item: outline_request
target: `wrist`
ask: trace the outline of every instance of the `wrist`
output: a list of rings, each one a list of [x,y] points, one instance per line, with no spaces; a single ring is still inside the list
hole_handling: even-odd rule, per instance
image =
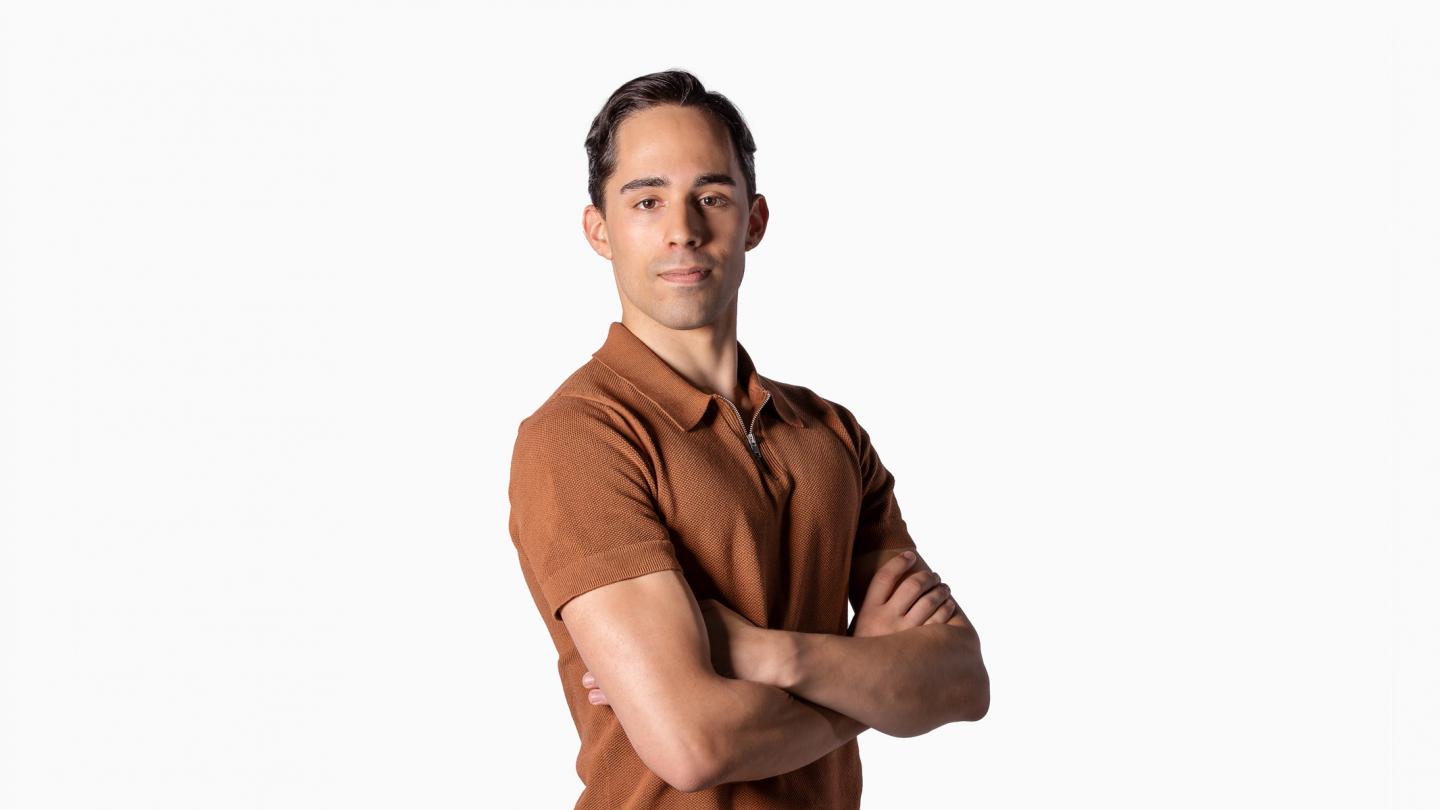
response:
[[[735,677],[787,690],[793,679],[795,667],[794,660],[799,633],[753,626],[746,629],[731,651],[739,654],[732,657],[732,665]]]
[[[807,634],[799,632],[777,630],[772,632],[770,653],[766,656],[770,664],[766,683],[788,691],[793,691],[800,682],[802,673],[802,653],[806,643]]]

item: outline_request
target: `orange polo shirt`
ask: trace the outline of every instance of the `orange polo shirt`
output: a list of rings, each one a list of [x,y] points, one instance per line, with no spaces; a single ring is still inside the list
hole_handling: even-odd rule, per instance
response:
[[[805,388],[759,376],[747,351],[738,343],[738,375],[756,409],[743,421],[729,398],[697,389],[620,322],[612,322],[604,344],[519,425],[511,465],[509,529],[527,586],[557,649],[560,682],[581,742],[575,768],[585,786],[575,808],[834,808],[859,808],[862,780],[856,739],[799,769],[764,779],[723,784],[695,793],[678,792],[653,773],[636,754],[611,707],[591,704],[581,680],[586,668],[560,616],[560,608],[573,596],[610,583],[666,569],[680,570],[697,599],[716,598],[760,627],[815,633],[846,633],[848,578],[853,557],[875,549],[915,547],[893,493],[894,480],[850,410]]]

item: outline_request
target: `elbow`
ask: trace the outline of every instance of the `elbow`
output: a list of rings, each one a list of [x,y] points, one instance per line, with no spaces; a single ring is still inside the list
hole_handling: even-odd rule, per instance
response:
[[[648,767],[661,779],[674,789],[686,793],[701,791],[721,783],[724,779],[724,767],[713,743],[713,736],[704,732],[697,723],[684,723],[682,728],[674,728],[666,735],[668,739],[651,755],[642,757]]]
[[[685,784],[676,788],[686,792],[695,792],[708,789],[729,781],[734,781],[730,777],[730,760],[717,742],[725,738],[724,734],[715,732],[698,723],[690,732],[690,755],[687,770],[684,775],[689,778]]]
[[[905,738],[921,736],[949,723],[955,722],[978,721],[988,713],[989,707],[988,677],[982,668],[977,676],[969,679],[958,679],[951,701],[944,710],[936,713],[934,704],[929,705],[929,711],[918,707],[912,716],[898,722],[873,725],[874,729],[892,737]]]
[[[732,685],[743,682],[717,677],[697,686],[692,693],[692,706],[708,708],[693,711],[676,723],[671,732],[672,750],[685,752],[673,760],[672,779],[666,778],[667,783],[679,791],[693,793],[747,777],[737,777],[737,769],[742,767],[743,757],[733,744],[735,733],[732,711],[743,710],[743,704],[737,704]]]
[[[684,793],[693,793],[708,789],[722,783],[717,771],[703,764],[699,764],[677,774],[670,778],[662,777],[672,788]]]
[[[978,636],[971,627],[957,628],[960,632],[963,661],[959,668],[959,676],[952,681],[959,691],[952,706],[956,709],[954,719],[962,721],[977,721],[985,717],[988,712],[990,703],[990,685],[988,673],[981,654]]]
[[[722,713],[712,707],[728,704],[724,696],[714,693],[711,686],[725,682],[718,675],[686,686],[684,697],[673,695],[648,705],[651,711],[633,733],[626,730],[636,752],[649,770],[675,790],[686,793],[698,792],[730,780],[728,748],[724,743],[730,735],[724,730],[725,720]],[[657,709],[656,703],[678,707],[669,711]]]
[[[976,673],[972,680],[972,687],[964,703],[964,710],[960,719],[964,721],[978,721],[985,717],[990,707],[990,688],[987,670],[982,663],[977,662]]]
[[[988,714],[989,706],[989,700],[988,689],[985,694],[974,702],[965,715],[960,719],[972,722],[981,720]]]
[[[674,770],[665,773],[656,773],[664,782],[677,791],[685,793],[693,793],[707,788],[711,786],[707,779],[700,771],[692,769]]]
[[[655,765],[649,765],[651,771],[673,789],[686,793],[691,793],[705,789],[716,783],[712,781],[709,770],[704,767],[703,763],[688,763],[676,761]]]
[[[745,753],[736,747],[736,732],[734,711],[744,712],[744,706],[735,704],[731,693],[724,690],[720,693],[709,694],[701,705],[717,707],[723,706],[730,707],[724,711],[699,712],[692,714],[674,736],[683,744],[676,746],[687,753],[678,764],[677,780],[668,782],[679,791],[690,793],[706,790],[722,784],[752,778],[741,774],[747,766]],[[743,682],[718,679],[714,682],[728,690],[730,685]]]
[[[653,769],[660,778],[673,788],[683,793],[693,793],[713,787],[724,781],[724,770],[718,758],[705,740],[696,736],[691,736],[688,743],[677,744],[672,750],[672,755],[663,765],[663,770]]]

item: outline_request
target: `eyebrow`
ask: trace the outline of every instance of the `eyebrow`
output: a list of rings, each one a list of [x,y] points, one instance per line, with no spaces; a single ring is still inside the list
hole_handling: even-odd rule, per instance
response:
[[[668,187],[670,184],[668,178],[656,176],[649,176],[632,180],[626,183],[620,188],[618,193],[622,194],[635,189],[655,187]],[[710,173],[697,176],[693,184],[695,188],[714,184],[732,186],[736,186],[734,179],[726,173]]]

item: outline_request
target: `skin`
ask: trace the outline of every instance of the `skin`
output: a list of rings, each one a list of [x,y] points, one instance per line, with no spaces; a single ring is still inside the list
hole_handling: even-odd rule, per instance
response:
[[[890,634],[914,627],[948,621],[959,609],[937,572],[922,569],[912,571],[914,555],[894,555],[878,570],[868,586],[864,601],[857,612],[849,634],[856,637],[870,637]],[[736,626],[732,611],[714,599],[699,600],[712,641],[712,661],[717,671],[730,677],[737,677],[736,670],[754,673],[779,664],[764,655],[765,649],[756,644],[748,649],[725,638],[725,630]],[[588,688],[588,699],[596,705],[608,705],[603,689],[588,670],[582,677],[582,685]],[[754,651],[762,653],[754,660],[746,661],[743,656]],[[772,678],[749,678],[753,680],[778,680]],[[732,661],[732,654],[742,660]],[[739,621],[749,624],[742,616]]]
[[[611,262],[622,309],[621,322],[680,374],[701,390],[726,396],[748,413],[750,405],[739,382],[736,337],[738,293],[744,277],[746,252],[761,243],[768,220],[768,202],[759,194],[749,206],[741,165],[723,125],[701,110],[664,104],[632,114],[616,130],[617,167],[605,185],[605,213],[588,204],[583,211],[583,232],[594,251]],[[698,265],[709,270],[708,278],[695,285],[680,285],[666,280],[659,274],[678,268]],[[665,185],[624,188],[655,177]]]
[[[713,599],[698,602],[680,572],[668,570],[616,582],[580,594],[562,606],[560,615],[589,671],[577,690],[606,685],[595,711],[614,711],[637,754],[653,772],[682,792],[785,773],[815,761],[870,727],[904,737],[953,721],[978,719],[988,706],[988,684],[973,628],[922,559],[894,561],[895,549],[857,556],[847,585],[857,616],[850,635],[799,634],[758,628]],[[666,105],[633,113],[616,129],[616,168],[604,186],[604,209],[586,205],[582,221],[585,237],[597,254],[610,261],[622,309],[622,323],[697,389],[726,396],[747,414],[753,406],[739,382],[735,319],[747,251],[760,244],[768,219],[768,204],[760,194],[749,204],[740,163],[724,127],[702,110]],[[664,271],[697,265],[710,271],[700,283],[684,287],[660,277]]]
[[[732,650],[750,648],[749,668],[737,663],[734,676],[769,684],[845,714],[897,738],[921,735],[951,721],[980,719],[989,710],[988,677],[980,660],[978,640],[973,633],[950,624],[925,625],[907,632],[864,638],[757,628],[735,612],[719,604],[707,615],[715,615],[724,628],[718,632]]]

